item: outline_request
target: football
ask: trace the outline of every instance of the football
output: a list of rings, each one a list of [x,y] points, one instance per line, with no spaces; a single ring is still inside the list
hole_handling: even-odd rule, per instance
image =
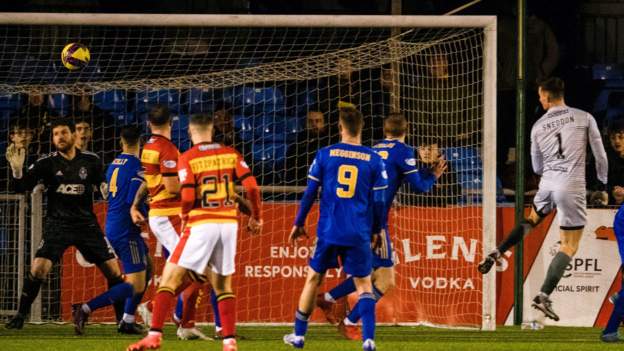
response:
[[[72,70],[78,70],[84,67],[89,63],[90,59],[90,53],[89,49],[85,46],[79,43],[70,43],[65,46],[62,51],[61,55],[61,59],[63,64],[67,69]]]

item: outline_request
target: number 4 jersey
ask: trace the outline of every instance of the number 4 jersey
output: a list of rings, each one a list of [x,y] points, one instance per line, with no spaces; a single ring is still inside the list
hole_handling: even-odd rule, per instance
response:
[[[531,133],[531,153],[533,168],[536,174],[541,175],[540,189],[556,190],[563,189],[585,189],[586,182],[585,177],[585,164],[587,143],[589,142],[596,161],[596,167],[598,178],[603,184],[607,183],[608,162],[600,134],[595,120],[592,115],[584,111],[566,106],[556,106],[549,109],[533,126]]]
[[[106,226],[106,234],[108,238],[112,240],[127,236],[127,235],[140,233],[140,228],[133,224],[130,214],[130,208],[134,200],[136,193],[143,181],[143,168],[138,157],[130,154],[120,154],[109,166],[106,173],[106,179],[109,189],[107,213]]]
[[[234,186],[234,179],[242,182],[247,192],[247,196],[252,206],[252,216],[256,219],[260,219],[260,197],[257,183],[243,157],[235,149],[214,143],[199,143],[181,155],[179,159],[178,174],[182,189],[182,213],[188,216],[188,225],[192,226],[206,223],[237,223],[236,193]]]

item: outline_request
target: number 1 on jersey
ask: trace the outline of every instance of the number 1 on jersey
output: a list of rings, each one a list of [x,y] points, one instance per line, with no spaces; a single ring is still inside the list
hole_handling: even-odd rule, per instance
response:
[[[557,133],[556,135],[558,142],[558,149],[557,158],[560,159],[565,159],[565,157],[563,154],[563,150],[561,133]]]
[[[351,198],[354,196],[357,182],[358,172],[358,167],[351,165],[341,165],[338,169],[338,178],[337,180],[340,185],[346,186],[346,189],[339,187],[336,190],[337,196],[341,198]]]

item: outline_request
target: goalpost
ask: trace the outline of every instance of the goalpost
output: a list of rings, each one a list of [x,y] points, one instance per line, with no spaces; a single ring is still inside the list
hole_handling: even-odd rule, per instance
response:
[[[174,117],[172,139],[182,151],[191,146],[187,131],[189,114],[218,111],[216,139],[231,144],[241,152],[262,184],[265,225],[262,235],[252,237],[241,231],[234,284],[238,300],[238,319],[244,323],[290,323],[305,274],[304,268],[313,245],[312,241],[293,249],[286,241],[305,182],[305,172],[317,149],[338,141],[337,114],[339,103],[353,103],[365,116],[363,143],[370,146],[383,137],[383,117],[395,111],[405,115],[409,123],[408,143],[421,149],[415,157],[419,166],[427,167],[432,161],[425,151],[442,154],[449,162],[449,172],[431,194],[415,194],[407,185],[401,188],[391,212],[391,232],[396,253],[397,286],[378,306],[378,321],[384,323],[496,329],[495,274],[481,276],[475,268],[481,257],[495,246],[496,218],[496,18],[492,16],[377,16],[187,15],[0,13],[3,43],[0,52],[0,111],[3,151],[9,141],[9,124],[17,119],[28,122],[35,135],[30,149],[39,154],[50,150],[46,124],[57,115],[87,118],[95,133],[89,148],[109,163],[119,149],[115,134],[124,123],[145,127],[146,112],[156,103],[168,105]],[[72,248],[45,284],[32,316],[47,320],[68,320],[70,304],[83,301],[105,290],[106,284],[97,271]],[[82,70],[70,71],[61,66],[60,50],[70,42],[80,42],[91,50],[91,62]],[[32,227],[25,236],[8,239],[21,242],[20,261],[26,256],[23,241],[39,238],[46,200],[34,195],[31,205]],[[324,290],[345,278],[343,271],[329,271]],[[8,275],[0,275],[0,286],[10,286],[12,296],[18,296],[19,287]],[[150,236],[151,253],[156,255],[156,275],[162,266],[161,249]],[[29,103],[26,95],[44,95],[44,109]],[[10,194],[7,163],[2,163],[4,193]],[[94,314],[93,321],[110,321],[113,314],[108,310]],[[15,298],[1,307],[3,312],[17,309]],[[102,222],[106,204],[96,200],[96,208]],[[20,284],[30,256],[18,268]],[[92,100],[91,107],[79,108],[79,100]],[[308,223],[308,232],[313,233],[315,214]],[[25,223],[26,212],[22,210],[19,223]],[[208,310],[204,299],[199,316]]]

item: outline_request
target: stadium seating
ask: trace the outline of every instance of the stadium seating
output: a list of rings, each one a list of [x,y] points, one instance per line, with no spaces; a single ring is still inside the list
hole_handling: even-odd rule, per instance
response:
[[[188,133],[189,117],[188,115],[173,115],[172,118],[172,128],[171,133],[172,141],[178,148],[182,152],[188,150],[191,146],[191,142],[190,137]]]
[[[26,103],[26,99],[21,96],[23,95],[17,94],[4,94],[0,96],[0,111],[12,111],[14,112],[19,110],[23,103]]]
[[[162,89],[164,90],[152,91],[140,91],[136,93],[135,102],[135,111],[139,114],[147,113],[151,107],[157,104],[167,105],[170,111],[175,112],[181,112],[180,105],[180,91],[173,89]]]
[[[188,113],[192,114],[204,112],[212,112],[214,108],[212,100],[208,97],[205,91],[198,89],[193,88],[189,90],[184,103],[188,105]]]
[[[236,87],[231,89],[226,89],[223,94],[225,101],[240,109],[242,113],[246,115],[259,113],[272,114],[282,113],[284,111],[285,105],[283,94],[279,88],[275,87],[254,88],[250,87]]]
[[[48,108],[55,114],[61,116],[66,116],[70,113],[72,96],[65,94],[52,94],[48,96]]]
[[[108,91],[101,92],[94,94],[93,99],[94,105],[104,111],[123,112],[127,112],[127,99],[126,92],[122,90],[110,90]]]

